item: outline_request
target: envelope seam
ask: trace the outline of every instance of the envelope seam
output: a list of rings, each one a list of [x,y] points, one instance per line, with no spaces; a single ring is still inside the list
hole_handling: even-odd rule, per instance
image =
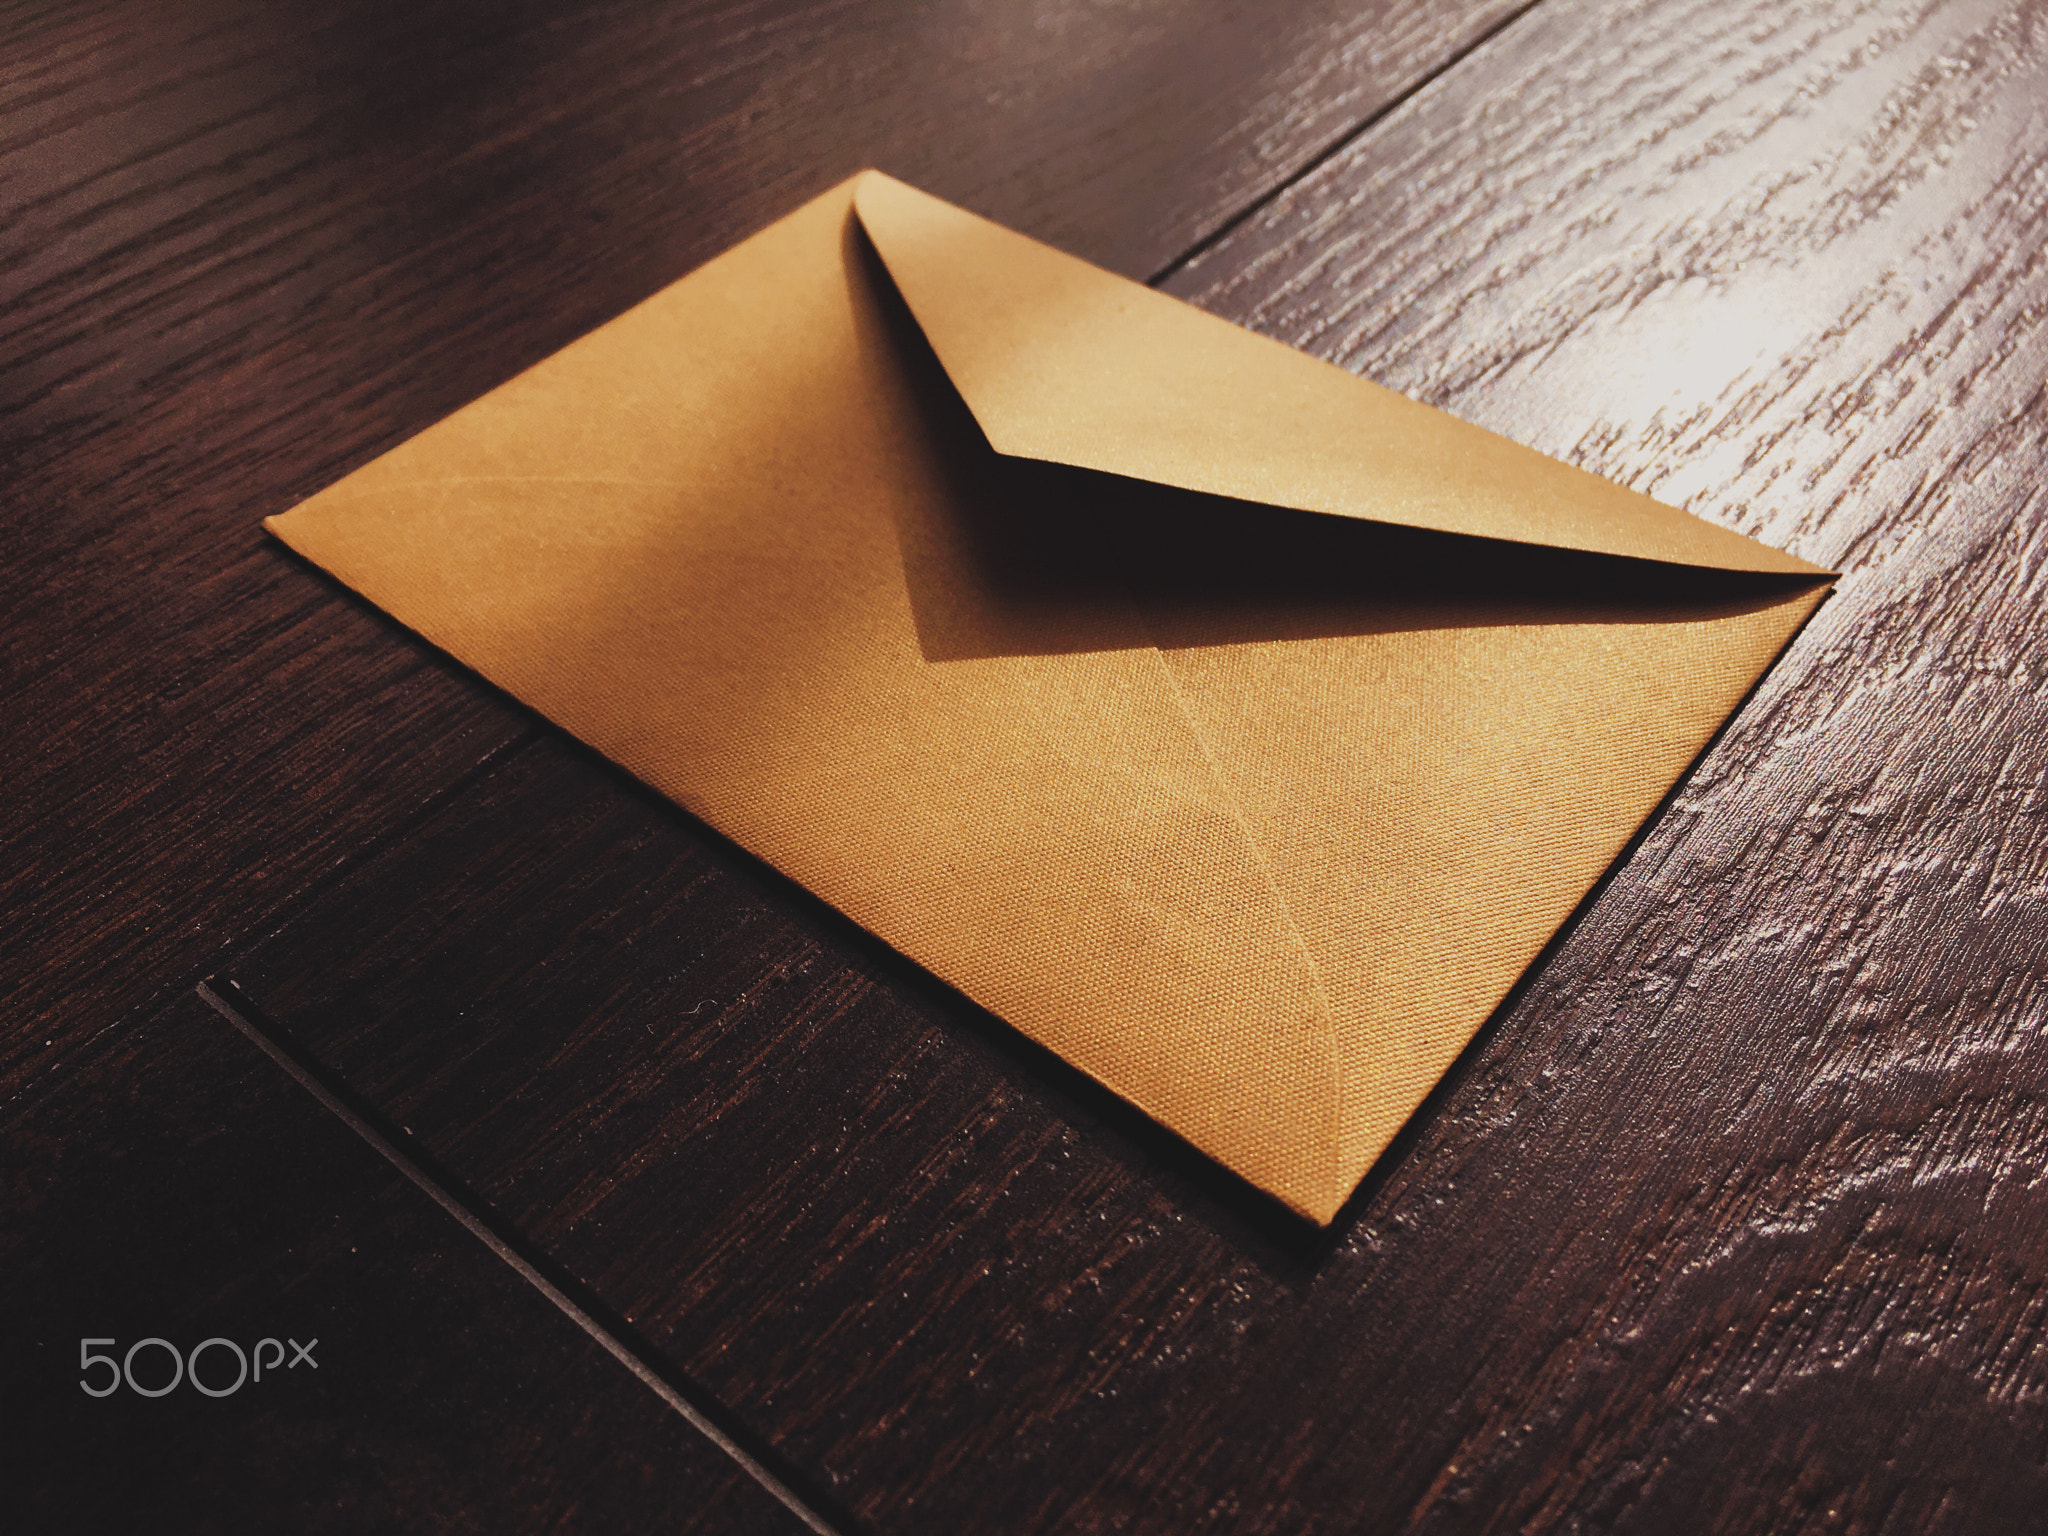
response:
[[[1335,1010],[1320,968],[1302,933],[1262,844],[1253,829],[1223,767],[1201,729],[1179,681],[1162,648],[1156,642],[1148,647],[1165,679],[1171,697],[1215,783],[1224,808],[1240,834],[1280,912],[1287,937],[1298,952],[1310,982],[1318,1013],[1326,1072],[1324,1154],[1321,1182],[1327,1186],[1336,1183],[1340,1158],[1339,1139],[1343,1085],[1338,1060]]]

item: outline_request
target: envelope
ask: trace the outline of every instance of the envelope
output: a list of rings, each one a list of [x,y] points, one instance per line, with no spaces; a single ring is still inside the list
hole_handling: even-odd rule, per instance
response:
[[[1548,458],[870,172],[840,185],[266,526],[303,556],[1299,1214],[1326,1223],[1440,1076],[1824,597],[1821,569]]]

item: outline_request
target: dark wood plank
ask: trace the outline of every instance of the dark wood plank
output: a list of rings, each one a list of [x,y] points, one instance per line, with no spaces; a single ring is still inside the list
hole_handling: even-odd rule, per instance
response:
[[[112,1040],[78,1072],[47,1077],[0,1125],[8,1197],[0,1207],[0,1357],[7,1386],[0,1459],[10,1531],[671,1531],[793,1533],[807,1529],[788,1509],[213,1012],[190,996]],[[211,1398],[183,1382],[154,1400],[122,1387],[101,1397],[107,1367],[79,1371],[81,1338],[115,1339],[114,1355],[151,1336],[186,1349],[219,1336],[251,1351],[261,1337],[280,1341],[268,1372],[228,1391],[242,1367],[218,1345],[199,1357]],[[175,1381],[166,1351],[149,1345],[132,1362],[145,1389]]]
[[[1327,1239],[1284,1225],[1161,1138],[566,743],[535,744],[237,968],[249,993],[688,1368],[882,1530],[2013,1530],[2048,1506],[2046,1297],[2048,770],[2042,591],[2048,463],[2048,16],[2037,3],[1797,10],[1692,0],[1553,0],[1175,277],[1173,286],[1220,310],[1849,571],[1833,600],[1531,984],[1463,1060]]]
[[[0,800],[0,986],[13,1000],[0,1035],[0,1093],[148,996],[185,984],[221,945],[519,737],[523,719],[409,649],[262,539],[257,523],[627,306],[830,181],[873,161],[1134,272],[1159,266],[1228,219],[1513,9],[1510,0],[1328,0],[1222,12],[1193,27],[1174,6],[738,3],[351,0],[317,15],[234,0],[106,0],[91,7],[14,3],[0,33],[0,449],[8,559],[0,562],[0,667],[9,794]]]

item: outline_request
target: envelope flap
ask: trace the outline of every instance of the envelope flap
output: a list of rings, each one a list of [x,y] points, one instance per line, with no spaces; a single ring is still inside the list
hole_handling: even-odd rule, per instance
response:
[[[1454,533],[1718,569],[1819,574],[1819,568],[1543,455],[929,196],[877,172],[868,172],[856,187],[855,205],[863,227],[947,374],[998,453],[1082,467],[1250,502]]]

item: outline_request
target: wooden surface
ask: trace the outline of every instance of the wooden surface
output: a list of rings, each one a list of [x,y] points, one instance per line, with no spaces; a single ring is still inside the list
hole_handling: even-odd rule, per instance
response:
[[[151,1097],[226,1070],[146,1011],[212,969],[238,1008],[294,1045],[803,1484],[834,1525],[878,1531],[2012,1531],[2048,1509],[2048,1119],[2048,682],[2042,622],[2048,480],[2048,8],[2010,0],[1882,5],[1561,0],[1511,7],[396,7],[361,3],[323,23],[209,6],[15,7],[0,90],[0,425],[8,456],[6,926],[8,1144],[60,1123],[73,1167],[126,1170],[162,1130]],[[258,538],[254,523],[576,334],[851,167],[868,161],[1489,426],[1845,571],[1841,588],[1588,908],[1433,1096],[1328,1234],[1311,1232]],[[135,1215],[68,1215],[64,1160],[41,1159],[4,1244],[86,1296]],[[222,1174],[185,1158],[152,1170],[151,1202],[204,1209]],[[561,1461],[620,1497],[587,1437],[566,1433]],[[624,1371],[588,1408],[629,1419]],[[542,1331],[506,1300],[490,1326]]]
[[[798,1519],[657,1397],[194,996],[130,1030],[82,1071],[43,1084],[8,1107],[6,1201],[0,1212],[0,1354],[8,1368],[0,1469],[10,1531],[181,1529],[494,1533],[513,1529],[802,1533]],[[249,1352],[274,1337],[281,1364],[230,1391],[241,1367],[219,1344],[197,1357],[212,1398],[181,1381],[160,1397],[84,1394],[77,1383],[106,1386],[105,1366],[79,1373],[81,1338],[111,1339],[116,1359],[142,1338],[164,1338],[182,1350],[219,1336]],[[151,1345],[131,1361],[136,1381],[151,1391],[177,1380],[164,1350]]]

